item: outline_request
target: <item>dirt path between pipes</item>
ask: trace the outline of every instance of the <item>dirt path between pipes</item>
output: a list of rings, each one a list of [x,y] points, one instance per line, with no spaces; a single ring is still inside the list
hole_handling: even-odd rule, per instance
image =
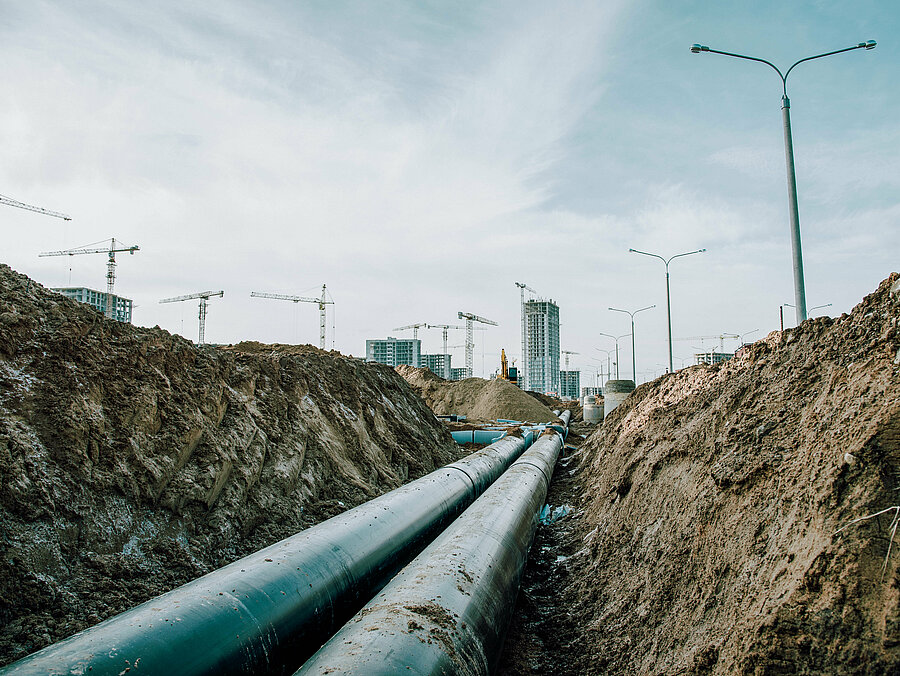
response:
[[[560,606],[559,590],[568,586],[571,574],[567,561],[573,553],[575,514],[559,515],[568,507],[575,507],[580,483],[575,476],[575,459],[582,443],[596,426],[583,423],[571,426],[566,449],[556,466],[546,502],[558,516],[553,522],[539,525],[523,576],[512,621],[509,628],[497,674],[499,676],[517,676],[529,674],[565,674],[566,655],[572,636],[577,635],[572,629],[573,618],[566,608]]]

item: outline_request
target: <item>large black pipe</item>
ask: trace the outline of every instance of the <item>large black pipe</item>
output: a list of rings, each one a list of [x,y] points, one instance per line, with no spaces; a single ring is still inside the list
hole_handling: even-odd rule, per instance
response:
[[[318,647],[485,490],[525,450],[525,442],[519,437],[507,437],[461,460],[165,594],[1,669],[2,676],[62,674],[118,675],[123,673],[174,674],[211,674],[292,673]]]
[[[338,632],[299,670],[295,676],[364,674],[368,676],[460,674],[484,676],[490,672],[499,657],[505,632],[513,611],[520,579],[562,443],[561,435],[548,431],[489,489]]]

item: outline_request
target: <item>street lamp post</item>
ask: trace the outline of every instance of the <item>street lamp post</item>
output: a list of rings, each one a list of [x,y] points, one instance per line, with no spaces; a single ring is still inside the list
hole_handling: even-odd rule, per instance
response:
[[[607,356],[607,371],[608,377],[611,376],[611,362],[610,364],[612,350],[605,350],[598,348],[593,348],[596,350],[605,353]],[[606,334],[600,334],[603,335],[608,335]],[[602,387],[602,381],[601,384]]]
[[[632,332],[631,330],[632,344],[633,376],[633,382],[637,385],[636,376],[636,361],[635,350],[634,327],[634,315],[642,311],[648,310],[656,307],[656,304],[633,311],[631,311],[609,307],[609,310],[621,312],[628,314],[631,319],[631,324]],[[618,361],[618,354],[617,356],[617,363]],[[618,369],[617,371],[617,378],[618,376]]]
[[[669,360],[669,373],[674,373],[673,358],[673,349],[672,328],[671,315],[670,292],[670,286],[669,263],[676,258],[690,255],[705,252],[705,248],[684,253],[677,254],[667,259],[659,255],[630,248],[629,252],[640,254],[657,258],[661,260],[665,264],[666,274],[666,286],[667,308]]]
[[[598,334],[603,336],[612,338],[615,342],[615,348],[616,358],[615,362],[616,366],[616,379],[620,378],[619,377],[619,355],[618,340],[622,338],[629,336],[633,334],[624,334],[617,337],[607,333],[598,332]],[[611,370],[610,375],[611,377]]]
[[[752,330],[739,335],[739,341],[741,345],[744,345],[744,336],[753,334],[754,333],[759,331],[759,328]]]
[[[868,50],[874,49],[877,45],[873,39],[850,47],[804,58],[796,62],[784,73],[772,63],[764,59],[712,49],[705,45],[695,44],[691,46],[691,53],[709,52],[763,63],[774,69],[783,81],[782,113],[788,186],[795,296],[797,324],[807,319],[807,315],[801,246],[799,223],[799,215],[790,118],[790,101],[786,92],[786,80],[793,68],[803,62],[862,48]]]

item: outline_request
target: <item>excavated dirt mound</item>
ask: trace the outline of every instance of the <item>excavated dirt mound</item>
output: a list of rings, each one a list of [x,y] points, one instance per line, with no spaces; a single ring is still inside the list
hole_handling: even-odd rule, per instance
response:
[[[534,398],[551,410],[571,410],[570,424],[583,421],[583,408],[579,400],[564,401],[555,397],[535,391],[526,391],[528,395]],[[602,404],[602,396],[600,400]]]
[[[536,423],[553,421],[557,418],[550,409],[508,381],[500,379],[490,380],[471,378],[460,381],[446,381],[427,369],[402,365],[395,368],[437,415],[458,414],[474,420],[483,421],[506,419]]]
[[[0,264],[0,664],[4,664],[450,462],[462,454],[442,425],[393,369],[312,348],[243,344],[227,349],[201,348],[159,329],[145,329],[108,321],[90,307],[70,301]]]
[[[814,319],[755,343],[745,356],[717,367],[693,367],[642,386],[589,437],[549,496],[550,503],[573,502],[575,515],[541,529],[518,608],[522,615],[509,638],[501,674],[725,674],[871,674],[900,673],[900,537],[894,538],[900,499],[900,277],[895,273],[848,316]]]

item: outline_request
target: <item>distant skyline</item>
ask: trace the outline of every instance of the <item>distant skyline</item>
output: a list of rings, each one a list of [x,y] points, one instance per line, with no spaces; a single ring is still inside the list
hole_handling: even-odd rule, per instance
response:
[[[47,286],[86,286],[105,291],[105,256],[38,258],[37,254],[114,238],[141,251],[119,257],[116,293],[135,300],[134,321],[197,339],[197,303],[159,304],[161,298],[224,288],[209,304],[205,339],[221,344],[250,340],[319,345],[318,307],[249,297],[251,291],[316,296],[324,283],[335,302],[328,314],[328,347],[363,357],[366,339],[412,336],[392,328],[420,322],[458,325],[457,311],[472,312],[501,323],[476,334],[475,375],[486,376],[498,368],[500,350],[519,360],[519,281],[560,306],[561,344],[586,385],[612,342],[598,333],[628,334],[629,317],[606,309],[657,306],[635,318],[638,380],[664,372],[668,361],[663,263],[627,252],[630,247],[666,256],[705,247],[708,252],[678,260],[671,265],[674,338],[747,333],[753,341],[778,328],[779,306],[793,301],[779,78],[764,65],[688,50],[696,42],[789,65],[800,58],[874,39],[878,46],[799,65],[789,79],[808,303],[838,317],[900,266],[900,130],[897,73],[900,11],[892,1],[699,3],[694,1],[317,3],[313,2],[129,3],[0,0],[0,58],[4,64],[5,93],[0,102],[0,194],[72,215],[70,223],[0,204],[5,263]],[[675,342],[676,369],[696,351],[719,346],[716,340]],[[420,329],[424,352],[441,352],[441,331]],[[621,374],[631,374],[631,341],[620,342]],[[452,364],[463,365],[463,349],[456,348]]]

